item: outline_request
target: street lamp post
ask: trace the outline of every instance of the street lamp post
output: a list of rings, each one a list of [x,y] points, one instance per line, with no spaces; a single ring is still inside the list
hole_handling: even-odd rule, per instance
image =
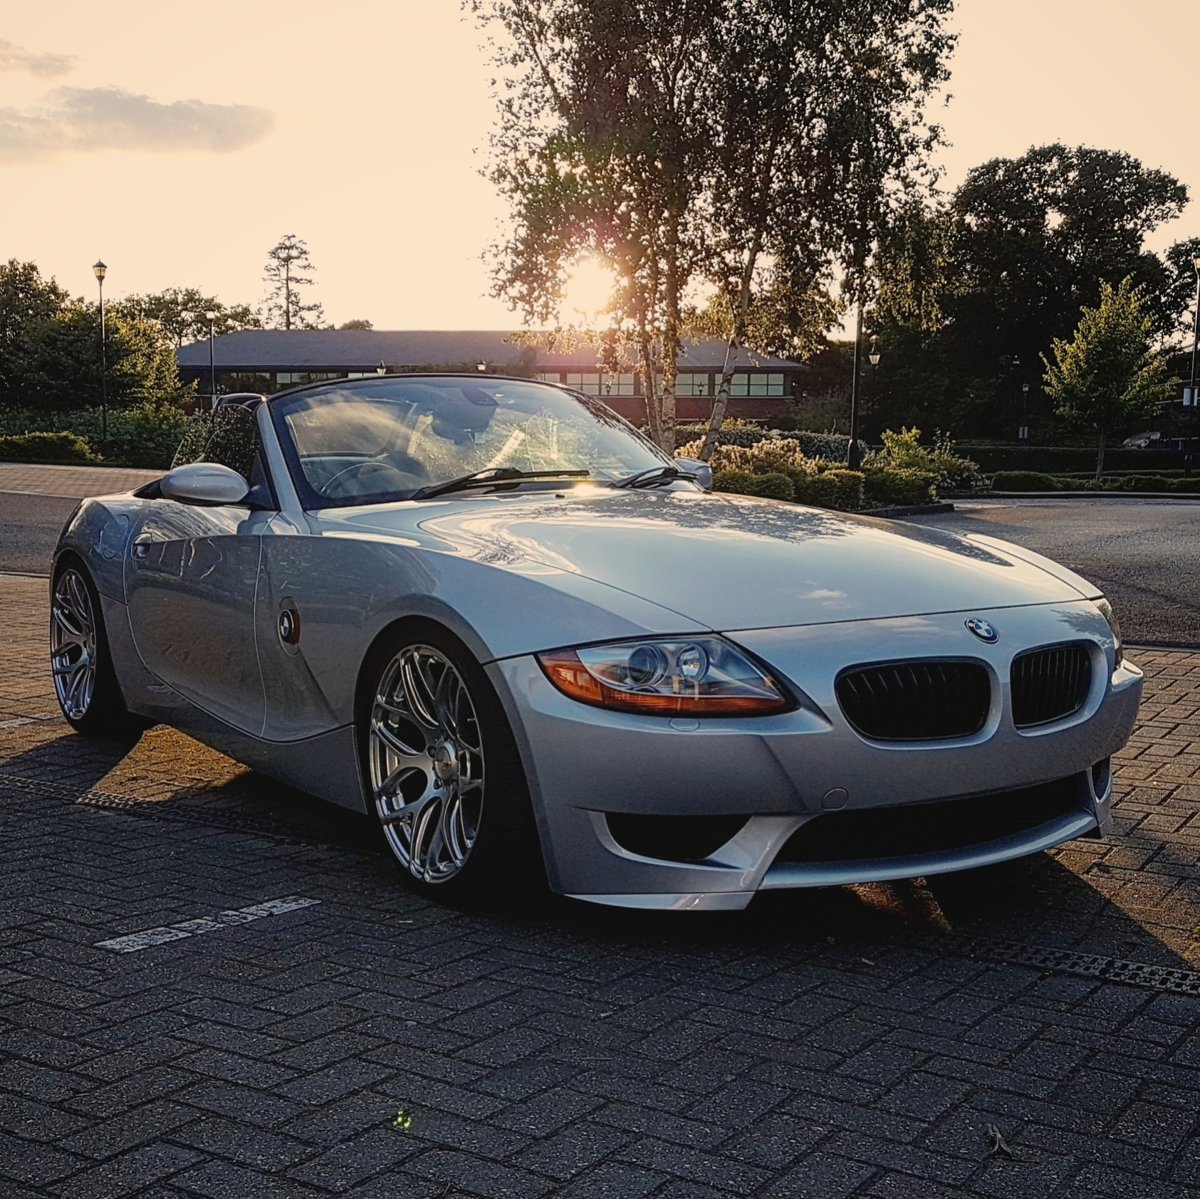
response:
[[[1200,342],[1200,255],[1192,261],[1197,277],[1196,304],[1194,318],[1193,343],[1191,361],[1187,431],[1187,448],[1185,456],[1185,477],[1190,477],[1194,459],[1195,441],[1195,416],[1199,397],[1197,393],[1197,349]]]
[[[878,401],[879,397],[877,377],[877,371],[881,356],[878,346],[878,340],[877,335],[872,335],[868,355],[868,360],[871,366],[871,401],[875,404],[878,415]]]
[[[107,269],[106,264],[100,259],[93,266],[93,271],[98,283],[99,297],[101,360],[101,395],[102,441],[108,443],[107,407],[106,324],[103,285]]]
[[[847,449],[847,467],[852,470],[858,470],[862,461],[862,452],[858,442],[858,399],[861,345],[863,333],[863,311],[861,301],[857,309],[855,338],[854,342],[851,385],[849,439]]]
[[[1022,396],[1022,422],[1019,428],[1019,440],[1023,443],[1027,442],[1029,437],[1028,410],[1028,397],[1030,390],[1030,384],[1026,382],[1021,384]]]
[[[215,410],[217,403],[217,390],[215,368],[215,321],[217,314],[214,310],[207,310],[205,316],[209,325],[210,371],[210,400],[211,408]]]

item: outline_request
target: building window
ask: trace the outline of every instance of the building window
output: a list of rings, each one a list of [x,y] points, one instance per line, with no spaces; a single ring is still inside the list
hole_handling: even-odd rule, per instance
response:
[[[785,395],[784,384],[785,376],[781,373],[753,373],[739,372],[732,376],[730,391],[731,397],[781,397]]]
[[[567,386],[590,395],[599,395],[603,393],[603,386],[604,376],[599,372],[568,372],[565,377]]]
[[[677,375],[677,384],[676,395],[681,396],[712,396],[711,376],[707,373],[684,372]]]

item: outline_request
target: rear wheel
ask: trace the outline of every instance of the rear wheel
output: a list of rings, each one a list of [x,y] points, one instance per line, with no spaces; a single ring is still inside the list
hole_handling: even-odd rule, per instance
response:
[[[84,734],[102,736],[120,736],[135,733],[144,727],[144,723],[126,710],[112,664],[99,598],[94,586],[81,565],[70,559],[56,571],[52,592],[50,640],[52,670],[56,697],[64,717],[73,728]]]
[[[360,747],[369,806],[380,826],[385,841],[409,882],[428,895],[455,903],[526,892],[544,877],[525,775],[505,714],[481,667],[456,640],[434,625],[413,626],[384,639],[365,665],[360,710]]]

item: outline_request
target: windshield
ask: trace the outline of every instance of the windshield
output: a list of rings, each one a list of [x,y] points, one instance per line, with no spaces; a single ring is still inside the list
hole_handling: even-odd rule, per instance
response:
[[[272,414],[307,507],[326,507],[404,499],[479,471],[542,472],[542,480],[503,479],[501,486],[564,486],[580,480],[547,481],[546,473],[586,471],[592,481],[611,482],[670,463],[651,443],[604,405],[540,383],[465,377],[358,380],[281,396],[271,402]]]

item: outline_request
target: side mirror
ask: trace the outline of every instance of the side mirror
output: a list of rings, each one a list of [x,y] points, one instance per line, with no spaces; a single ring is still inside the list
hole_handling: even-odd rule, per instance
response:
[[[159,485],[161,493],[165,498],[196,505],[236,505],[245,501],[250,489],[247,480],[235,471],[221,464],[209,462],[197,462],[174,467],[163,476]]]
[[[713,491],[713,472],[711,467],[708,463],[695,459],[675,457],[674,461],[676,466],[682,471],[694,475],[699,486],[706,491]]]

